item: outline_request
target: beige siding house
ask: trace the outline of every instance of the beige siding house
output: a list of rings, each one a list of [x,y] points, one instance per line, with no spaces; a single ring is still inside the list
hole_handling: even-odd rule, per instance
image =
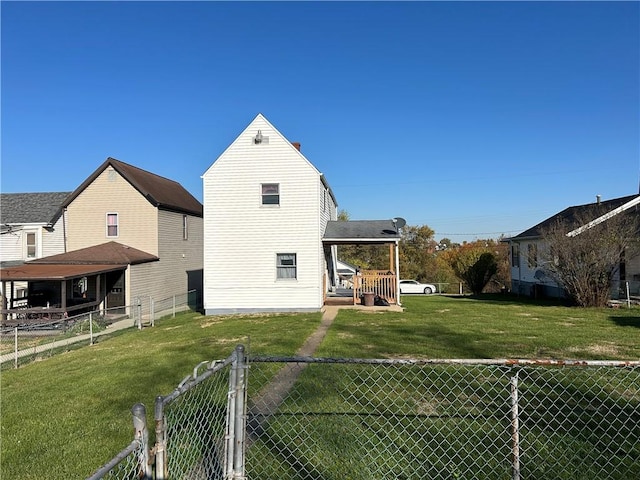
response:
[[[122,309],[134,305],[141,305],[144,313],[151,309],[151,299],[156,301],[190,293],[190,304],[201,309],[203,254],[203,219],[202,204],[178,183],[112,158],[108,159],[74,191],[67,195],[57,209],[64,228],[56,229],[67,234],[61,236],[60,253],[36,259],[18,268],[3,268],[1,272],[2,285],[5,290],[25,281],[29,281],[30,302],[52,309],[52,313],[72,314],[81,308],[111,308]],[[8,311],[18,305],[9,300]],[[4,309],[3,314],[12,315]]]
[[[335,283],[329,272],[335,272],[335,247],[323,247],[322,237],[328,222],[337,218],[337,203],[324,177],[302,153],[299,145],[288,140],[260,113],[218,158],[203,175],[204,213],[204,309],[207,314],[276,311],[316,311],[322,308],[326,285]]]
[[[70,195],[63,205],[68,226],[68,251],[76,250],[113,241],[140,250],[158,258],[157,262],[145,263],[128,268],[123,280],[125,294],[124,301],[128,306],[137,301],[146,302],[149,298],[160,299],[192,290],[201,291],[203,259],[202,248],[203,229],[202,204],[176,182],[109,157],[84,183]]]

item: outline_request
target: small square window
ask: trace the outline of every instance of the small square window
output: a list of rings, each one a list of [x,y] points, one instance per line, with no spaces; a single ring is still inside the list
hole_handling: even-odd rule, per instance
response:
[[[277,256],[277,279],[297,279],[297,259],[295,253],[278,253]]]
[[[267,184],[262,184],[261,187],[262,201],[262,205],[279,205],[279,184],[275,183],[271,183]]]

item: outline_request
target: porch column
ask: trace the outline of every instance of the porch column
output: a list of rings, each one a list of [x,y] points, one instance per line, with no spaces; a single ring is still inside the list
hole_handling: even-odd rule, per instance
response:
[[[394,270],[394,250],[393,245],[391,242],[389,245],[389,271],[396,271],[397,274],[397,270]]]
[[[66,304],[67,297],[67,281],[66,279],[61,281],[61,307],[66,313],[67,303]]]
[[[400,294],[400,283],[399,260],[399,243],[397,240],[395,243],[395,261],[396,291],[397,305],[399,306],[401,305]]]

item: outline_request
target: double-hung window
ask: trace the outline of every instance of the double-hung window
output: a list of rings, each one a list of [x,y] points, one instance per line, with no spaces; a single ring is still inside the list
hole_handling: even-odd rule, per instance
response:
[[[297,279],[297,259],[295,253],[277,253],[277,279]]]
[[[36,232],[26,232],[25,236],[26,248],[26,259],[32,259],[37,257],[37,236]]]
[[[538,263],[537,254],[537,244],[533,243],[529,244],[528,245],[528,253],[527,257],[528,265],[529,268],[533,268],[537,267]]]
[[[515,243],[511,245],[511,254],[512,266],[515,267],[520,267],[520,251],[519,244]]]
[[[119,231],[118,213],[106,213],[106,237],[118,237]]]
[[[279,184],[275,183],[263,183],[261,185],[262,205],[279,205],[280,201],[279,200]]]
[[[188,219],[187,215],[183,215],[182,224],[182,234],[183,240],[188,240]]]

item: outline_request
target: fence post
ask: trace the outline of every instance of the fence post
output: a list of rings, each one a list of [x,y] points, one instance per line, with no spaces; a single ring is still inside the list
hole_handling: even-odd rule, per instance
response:
[[[172,318],[175,318],[176,314],[176,295],[174,294],[172,298],[173,300]]]
[[[137,477],[146,480],[152,480],[152,475],[151,466],[149,463],[148,432],[146,424],[146,407],[141,403],[137,403],[132,408],[134,431],[135,439],[139,441],[141,445],[140,453],[138,457],[139,471],[144,475],[141,477]]]
[[[168,471],[165,446],[166,442],[164,414],[163,413],[163,397],[161,396],[156,397],[154,414],[155,422],[156,441],[155,446],[156,451],[155,456],[155,480],[166,480]]]
[[[16,370],[18,367],[18,327],[15,327],[14,332],[14,350],[15,354],[14,361],[14,366]]]
[[[229,379],[229,387],[227,411],[227,432],[225,446],[225,478],[230,479],[244,479],[244,464],[245,428],[246,415],[245,414],[245,388],[246,368],[244,350],[244,345],[237,345],[234,353],[234,357]]]
[[[89,320],[90,338],[90,345],[93,345],[93,337],[92,318],[92,312],[89,312]]]
[[[630,296],[629,281],[626,281],[626,289],[627,307],[631,309]]]
[[[155,308],[154,299],[150,297],[150,316],[151,326],[155,326]]]
[[[518,399],[518,376],[519,372],[517,369],[515,375],[510,379],[511,389],[511,424],[512,446],[512,480],[520,480],[520,459],[519,422]]]
[[[236,346],[236,366],[238,373],[236,377],[235,418],[236,425],[235,430],[236,434],[234,452],[234,478],[240,479],[244,479],[244,471],[245,461],[244,454],[246,426],[246,374],[245,349],[243,345]]]

